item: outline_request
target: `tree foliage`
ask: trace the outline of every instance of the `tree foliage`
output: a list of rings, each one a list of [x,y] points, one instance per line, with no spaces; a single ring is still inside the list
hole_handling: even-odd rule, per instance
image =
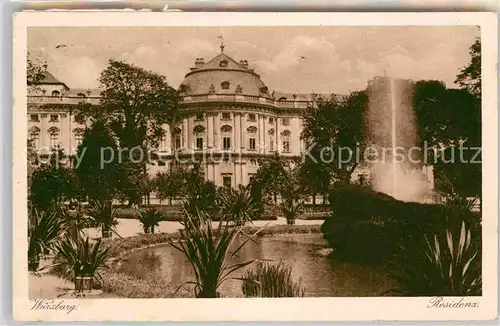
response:
[[[470,58],[469,64],[463,68],[457,76],[455,83],[459,85],[461,89],[464,89],[468,91],[477,98],[481,98],[481,41],[478,37],[471,46],[469,50]]]
[[[48,162],[42,164],[34,170],[31,177],[30,194],[31,203],[36,210],[45,211],[50,209],[55,205],[59,203],[65,198],[70,199],[78,196],[80,192],[79,181],[71,168],[66,166],[65,156],[62,149],[54,149],[49,158]]]
[[[75,170],[76,174],[80,180],[83,189],[86,195],[91,199],[109,201],[117,197],[119,192],[122,188],[123,172],[123,168],[119,162],[117,154],[118,150],[116,142],[111,132],[103,121],[99,120],[94,122],[90,128],[85,131],[83,139],[77,150],[77,155],[81,160]]]
[[[30,87],[36,87],[37,84],[45,78],[45,72],[44,63],[42,63],[39,59],[35,58],[33,58],[28,52],[27,61],[27,85]]]
[[[356,150],[364,151],[366,129],[365,116],[368,105],[368,97],[366,91],[352,92],[348,97],[342,100],[333,96],[326,100],[317,100],[314,105],[310,107],[303,117],[304,123],[304,129],[301,136],[305,142],[307,151],[303,173],[306,178],[312,182],[309,184],[311,192],[325,194],[328,190],[329,185],[333,182],[349,183],[352,173],[360,162],[355,155]]]

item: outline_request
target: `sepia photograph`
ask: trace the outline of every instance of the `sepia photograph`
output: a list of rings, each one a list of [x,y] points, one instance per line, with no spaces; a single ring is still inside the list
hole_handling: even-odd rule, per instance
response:
[[[199,304],[225,311],[228,320],[263,320],[260,314],[227,313],[249,298],[256,304],[283,303],[270,320],[290,320],[286,311],[308,300],[348,299],[391,300],[420,299],[418,311],[449,315],[496,311],[497,157],[482,150],[488,137],[488,148],[496,152],[497,142],[496,55],[485,58],[484,45],[497,49],[496,39],[486,39],[479,14],[465,24],[439,23],[436,14],[431,24],[386,25],[373,14],[374,24],[269,24],[271,16],[253,25],[231,24],[231,19],[211,19],[211,25],[186,25],[187,18],[174,19],[172,25],[83,23],[52,26],[48,20],[22,26],[22,42],[15,38],[15,90],[14,147],[20,151],[14,181],[23,180],[14,192],[15,206],[15,242],[24,242],[15,252],[14,272],[24,273],[23,309],[33,316],[40,312],[50,320],[80,315],[76,320],[99,320],[99,316],[85,318],[85,304],[99,300],[102,309],[123,299],[193,299],[190,310]],[[337,317],[324,311],[315,318],[313,300],[305,321]],[[162,320],[200,320],[201,310],[180,316]],[[481,298],[492,298],[490,310]],[[484,179],[492,189],[486,196]],[[137,302],[136,311],[149,304]]]

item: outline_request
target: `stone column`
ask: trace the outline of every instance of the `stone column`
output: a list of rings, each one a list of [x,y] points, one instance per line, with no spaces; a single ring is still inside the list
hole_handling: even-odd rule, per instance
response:
[[[238,159],[238,161],[233,161],[234,167],[234,186],[237,187],[240,183],[241,185],[241,170],[240,168],[241,164]]]
[[[244,136],[246,134],[246,130],[244,120],[244,113],[240,113],[239,116],[239,123],[241,132],[240,137],[240,150],[243,151],[246,145],[245,142],[246,140]]]
[[[213,125],[214,123],[213,134],[214,143],[213,147],[218,150],[220,150],[222,146],[221,147],[220,134],[219,116],[217,113],[213,118]]]
[[[41,114],[40,115],[40,147],[43,148],[48,148],[49,144],[49,135],[48,128],[47,124],[48,114],[43,113]]]
[[[186,117],[183,118],[183,122],[182,133],[183,133],[182,140],[182,147],[184,150],[188,149],[188,141],[189,143],[188,134],[188,118]]]
[[[215,164],[214,162],[213,177],[213,182],[214,182],[216,186],[219,186],[223,184],[221,183],[223,182],[219,181],[220,177],[220,173],[219,164],[217,161]]]
[[[210,149],[214,147],[214,117],[213,113],[207,113],[206,118],[207,122],[207,133],[206,131],[207,136],[208,148]]]
[[[275,141],[275,150],[279,152],[281,152],[281,145],[279,143],[279,135],[281,131],[279,129],[279,120],[277,116],[275,119],[275,135],[274,133]]]
[[[236,134],[235,127],[235,120],[236,116],[235,113],[231,113],[231,115],[233,123],[231,135],[231,144],[232,152],[234,153],[236,148],[235,143]]]
[[[241,120],[241,113],[237,112],[235,113],[234,114],[234,126],[235,132],[234,143],[235,153],[237,153],[241,152],[242,144],[242,139]]]
[[[259,117],[259,152],[260,154],[264,154],[266,148],[266,144],[265,125],[266,125],[265,120],[266,117],[264,115],[260,114]]]
[[[162,151],[172,152],[172,140],[171,127],[169,124],[165,124],[164,128],[165,134],[165,142],[164,146],[167,148],[163,148]]]

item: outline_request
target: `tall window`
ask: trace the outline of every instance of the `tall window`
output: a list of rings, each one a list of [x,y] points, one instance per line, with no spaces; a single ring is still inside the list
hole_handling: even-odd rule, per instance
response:
[[[161,137],[159,142],[158,149],[161,151],[165,151],[167,148],[166,138],[166,134],[164,133]]]
[[[268,132],[269,136],[269,151],[274,151],[274,136],[275,132],[274,129],[270,129]]]
[[[290,131],[286,130],[281,133],[282,138],[283,150],[284,153],[290,153]]]
[[[199,150],[203,150],[204,142],[204,137],[205,129],[203,126],[199,125],[197,125],[193,130],[196,136],[196,149]]]
[[[56,148],[59,144],[59,129],[55,127],[53,127],[49,129],[50,143],[50,147],[52,148]]]
[[[181,137],[182,131],[180,128],[176,127],[173,132],[173,136],[174,142],[173,146],[175,150],[178,150],[182,148],[182,139]]]
[[[256,121],[256,115],[254,114],[248,114],[248,121]]]
[[[269,149],[270,151],[274,151],[274,141],[272,140],[270,140],[269,145]]]
[[[254,151],[252,150],[256,150],[256,138],[257,128],[254,126],[250,126],[252,127],[247,128],[248,137],[249,141],[249,145],[248,149]]]
[[[37,127],[32,127],[30,130],[30,137],[31,145],[36,149],[40,148],[40,129]]]
[[[232,127],[227,125],[225,125],[221,127],[222,139],[222,148],[225,149],[230,149],[231,147],[231,137]]]
[[[77,149],[83,140],[84,130],[80,128],[75,128],[73,132],[74,132],[75,145],[75,149],[76,147]]]
[[[269,117],[268,119],[268,123],[270,124],[274,123],[274,118],[273,117]]]
[[[283,118],[282,121],[282,125],[286,125],[284,126],[290,125],[290,119],[288,118]]]
[[[232,184],[231,175],[223,175],[223,186],[229,188],[231,188]]]

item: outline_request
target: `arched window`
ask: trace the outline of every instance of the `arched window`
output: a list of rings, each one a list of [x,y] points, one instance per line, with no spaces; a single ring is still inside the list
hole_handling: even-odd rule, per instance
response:
[[[173,131],[174,144],[173,144],[174,149],[178,150],[179,149],[182,147],[182,131],[179,127],[175,127]]]
[[[257,165],[257,161],[254,159],[250,159],[250,165]]]
[[[195,133],[196,141],[196,149],[199,150],[203,150],[204,144],[204,137],[205,129],[203,126],[199,125],[198,125],[194,127],[193,132]]]
[[[36,149],[40,148],[40,128],[33,126],[29,131],[30,133],[29,138],[32,146]]]
[[[277,100],[281,102],[282,101],[284,101],[288,99],[285,97],[281,97]]]
[[[56,90],[55,90],[53,91],[52,92],[52,96],[56,97],[60,96],[60,92]]]
[[[224,89],[228,89],[230,88],[230,84],[229,81],[225,81],[221,83],[221,88]]]
[[[59,144],[59,135],[60,131],[59,128],[55,127],[51,127],[48,131],[49,132],[50,140],[50,147],[52,148],[56,148]]]
[[[73,131],[75,142],[75,146],[77,149],[83,140],[84,133],[84,129],[82,128],[75,128]]]
[[[256,149],[256,137],[257,129],[255,126],[251,126],[247,128],[248,137],[249,141],[248,146],[248,150],[253,151],[257,150]]]
[[[231,145],[232,127],[228,125],[225,125],[221,127],[222,139],[222,148],[227,150],[231,148]]]
[[[281,134],[283,150],[284,153],[290,153],[290,134],[291,134],[289,130],[284,130]]]

